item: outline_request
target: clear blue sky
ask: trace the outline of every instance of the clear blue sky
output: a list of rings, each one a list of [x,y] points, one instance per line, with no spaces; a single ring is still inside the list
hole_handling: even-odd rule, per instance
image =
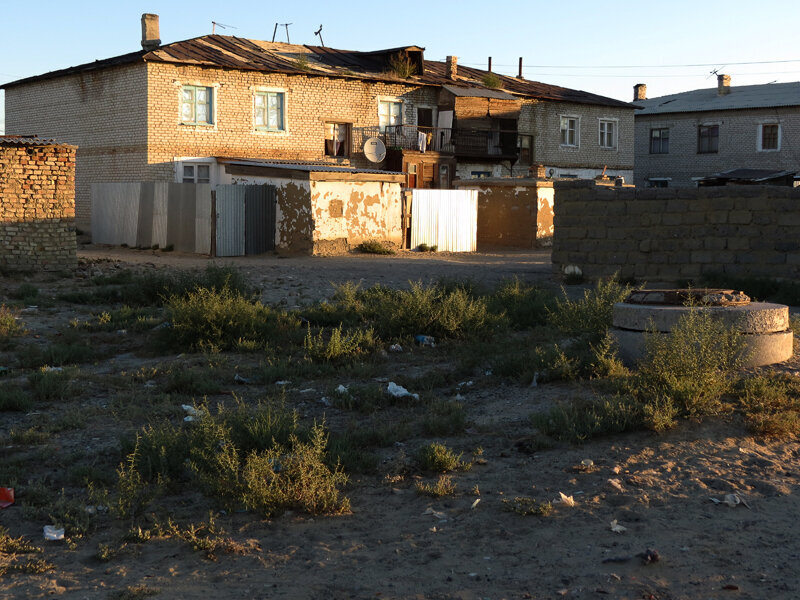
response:
[[[271,39],[275,23],[292,23],[288,30],[291,43],[319,43],[314,33],[322,23],[322,37],[326,46],[357,50],[370,50],[416,44],[426,48],[426,59],[442,60],[448,54],[458,55],[460,63],[485,68],[488,55],[493,57],[493,70],[515,76],[519,56],[523,56],[525,78],[630,100],[634,83],[647,83],[649,97],[717,85],[712,69],[732,75],[732,85],[800,81],[800,47],[795,40],[797,3],[789,0],[696,0],[654,1],[642,0],[583,0],[560,2],[489,0],[380,2],[376,0],[253,2],[247,0],[141,1],[0,0],[0,83],[141,49],[140,15],[145,12],[159,13],[162,44],[211,33],[212,20],[232,27],[216,32],[256,39]],[[286,30],[280,26],[275,40],[286,41]],[[0,132],[4,131],[4,112],[0,102]]]

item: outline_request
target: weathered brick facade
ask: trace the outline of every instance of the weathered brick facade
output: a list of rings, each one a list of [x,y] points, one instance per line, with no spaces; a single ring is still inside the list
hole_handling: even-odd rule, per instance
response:
[[[695,178],[704,177],[730,169],[745,168],[800,171],[800,154],[796,151],[800,141],[800,106],[756,109],[645,115],[637,115],[635,121],[635,149],[636,159],[634,182],[637,186],[648,186],[651,180],[667,181],[669,187],[696,187]],[[781,149],[764,151],[758,148],[759,126],[765,123],[779,123],[781,128]],[[719,150],[713,153],[698,153],[698,127],[705,124],[719,124]],[[669,129],[669,153],[651,154],[650,135],[651,129]]]
[[[11,271],[33,271],[37,270],[60,271],[77,267],[76,240],[74,225],[75,205],[75,147],[61,144],[35,143],[25,138],[15,141],[8,138],[0,138],[0,269]]]
[[[710,273],[722,273],[787,278],[800,278],[800,189],[774,186],[733,186],[674,189],[637,189],[600,186],[588,181],[555,183],[553,265],[556,273],[568,265],[576,265],[590,278],[609,276],[614,273],[651,282],[683,282]]]

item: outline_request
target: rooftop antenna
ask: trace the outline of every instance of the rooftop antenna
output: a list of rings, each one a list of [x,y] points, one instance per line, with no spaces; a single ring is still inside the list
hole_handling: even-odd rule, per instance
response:
[[[286,23],[282,24],[279,24],[285,27],[287,38],[287,43],[291,43],[289,38],[289,34],[288,27],[293,24],[291,23]]]
[[[272,41],[274,44],[275,40],[275,37],[278,25],[277,21],[275,24],[275,26],[273,32]]]
[[[315,32],[313,33],[318,36],[319,36],[320,40],[321,46],[324,47],[324,43],[321,33],[323,26],[324,25],[320,24],[319,29]]]
[[[720,67],[712,70],[706,78],[707,79],[711,77],[712,76],[716,76],[718,75],[720,70],[725,68],[726,65],[724,65]]]
[[[237,29],[237,27],[230,25],[223,24],[218,22],[212,21],[212,36],[213,34],[214,36],[216,27],[218,26],[222,29]]]

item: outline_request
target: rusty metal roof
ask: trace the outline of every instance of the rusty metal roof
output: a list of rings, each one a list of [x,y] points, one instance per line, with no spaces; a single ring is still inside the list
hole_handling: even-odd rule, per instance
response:
[[[149,52],[144,50],[5,83],[0,90],[36,81],[141,62],[157,62],[231,69],[315,76],[341,77],[390,82],[415,86],[448,86],[458,89],[482,89],[489,93],[504,93],[536,99],[552,100],[626,108],[634,108],[630,103],[582,91],[496,74],[501,84],[498,88],[484,86],[482,81],[490,72],[460,65],[456,81],[447,77],[445,62],[424,61],[423,72],[404,79],[393,74],[387,65],[387,57],[398,52],[422,52],[423,47],[413,46],[364,52],[337,49],[319,46],[291,44],[248,39],[222,35],[206,35],[186,40],[167,44]]]

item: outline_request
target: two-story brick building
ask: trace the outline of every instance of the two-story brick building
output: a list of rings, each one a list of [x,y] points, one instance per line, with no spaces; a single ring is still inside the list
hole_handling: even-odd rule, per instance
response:
[[[553,177],[591,177],[601,173],[633,177],[633,105],[593,94],[459,66],[455,56],[444,62],[424,60],[424,48],[414,46],[369,52],[344,51],[318,46],[294,45],[214,35],[161,45],[157,15],[142,15],[142,50],[4,84],[7,132],[49,136],[77,146],[76,210],[79,227],[89,224],[92,182],[171,181],[215,184],[230,180],[230,159],[266,160],[403,171],[409,187],[449,187],[454,177],[525,175],[532,164],[544,164]],[[376,138],[382,141],[386,156],[365,151]]]
[[[742,86],[732,86],[729,75],[719,75],[717,88],[695,90],[646,100],[646,88],[642,83],[634,87],[634,104],[639,108],[635,115],[635,165],[634,184],[645,187],[695,187],[700,180],[733,169],[754,173],[800,172],[800,82]]]

